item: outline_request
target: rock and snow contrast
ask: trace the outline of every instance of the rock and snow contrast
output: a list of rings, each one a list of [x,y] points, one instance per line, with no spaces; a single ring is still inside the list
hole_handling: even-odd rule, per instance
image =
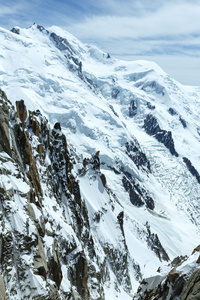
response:
[[[0,298],[13,300],[36,299],[130,300],[137,299],[199,299],[199,272],[200,204],[200,118],[200,87],[183,86],[170,77],[154,63],[145,61],[130,62],[117,60],[93,46],[83,44],[67,32],[57,27],[46,28],[35,24],[28,29],[14,28],[10,31],[0,28],[0,239]]]

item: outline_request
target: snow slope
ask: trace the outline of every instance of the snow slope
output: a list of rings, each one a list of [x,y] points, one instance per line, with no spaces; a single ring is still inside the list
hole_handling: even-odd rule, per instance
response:
[[[155,274],[159,266],[166,264],[161,255],[160,259],[148,242],[155,234],[170,260],[179,255],[188,255],[198,243],[199,238],[200,192],[200,184],[198,175],[200,171],[199,156],[200,132],[200,88],[181,85],[169,76],[154,63],[145,61],[128,62],[115,59],[93,46],[83,44],[69,33],[55,26],[46,29],[36,24],[27,29],[19,29],[20,35],[0,28],[0,85],[14,105],[17,100],[23,99],[28,110],[40,110],[52,125],[59,121],[66,137],[69,150],[76,160],[74,171],[79,182],[81,195],[86,204],[91,225],[91,233],[95,240],[97,249],[107,244],[113,249],[118,249],[121,238],[126,240],[127,263],[132,287],[130,291],[137,291],[138,280],[134,267],[139,264],[141,277],[148,277]],[[106,177],[106,191],[99,180],[90,168],[84,176],[80,175],[81,166],[84,158],[89,159],[99,150],[100,170]],[[111,287],[105,288],[105,299],[113,298],[114,292],[119,297],[131,299],[128,292],[115,292],[114,283]],[[123,220],[124,236],[122,236],[115,219],[122,210],[124,214]],[[174,145],[176,156],[172,152],[164,138],[171,131],[170,145]],[[149,115],[153,117],[151,133],[144,125]],[[92,222],[98,211],[102,216],[97,224]],[[155,121],[158,131],[154,130]],[[101,257],[101,249],[98,256]]]

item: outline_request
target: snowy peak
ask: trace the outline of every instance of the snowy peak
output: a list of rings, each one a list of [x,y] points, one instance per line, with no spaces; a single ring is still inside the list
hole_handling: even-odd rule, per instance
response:
[[[200,188],[199,148],[200,138],[200,92],[198,88],[183,86],[170,77],[153,62],[141,61],[129,62],[117,60],[93,46],[83,44],[66,31],[54,26],[46,29],[39,25],[35,24],[28,29],[14,28],[11,32],[0,28],[0,85],[1,89],[0,158],[0,171],[1,181],[0,194],[3,198],[1,205],[2,211],[1,225],[3,242],[9,247],[0,249],[3,254],[5,265],[1,263],[1,272],[5,282],[5,289],[11,299],[21,299],[29,296],[34,291],[34,297],[51,297],[55,293],[57,299],[132,299],[141,280],[155,275],[159,267],[167,272],[166,265],[177,256],[189,255],[198,243],[199,238]],[[16,277],[10,282],[11,275],[20,272],[21,278]],[[22,266],[22,273],[17,265]],[[23,288],[24,282],[28,292]]]

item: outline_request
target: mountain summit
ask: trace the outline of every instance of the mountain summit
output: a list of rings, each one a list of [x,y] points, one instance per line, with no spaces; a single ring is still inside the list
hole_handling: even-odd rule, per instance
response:
[[[198,269],[199,260],[196,254],[185,260],[199,244],[200,182],[199,146],[200,142],[200,88],[181,85],[152,62],[142,61],[129,62],[119,60],[93,46],[83,44],[69,33],[55,26],[46,29],[42,26],[35,24],[28,29],[14,28],[10,31],[0,28],[0,205],[0,289],[4,298],[12,300],[23,299],[107,299],[142,299],[161,296],[168,284],[172,284],[173,297],[179,297],[189,283],[181,280],[183,273],[186,278]],[[168,274],[175,265],[179,271],[171,282]],[[183,284],[177,292],[173,285],[176,279]],[[156,289],[156,278],[164,282]]]

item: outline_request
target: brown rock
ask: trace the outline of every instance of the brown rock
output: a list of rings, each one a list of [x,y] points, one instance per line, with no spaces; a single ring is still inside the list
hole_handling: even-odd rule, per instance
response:
[[[187,282],[181,295],[180,300],[199,300],[200,298],[200,268],[198,268],[192,273]]]
[[[200,245],[199,245],[193,250],[192,254],[194,254],[196,252],[200,252]]]
[[[27,118],[27,111],[26,107],[24,103],[24,100],[19,100],[21,101],[16,101],[16,105],[17,113],[18,118],[20,119],[23,125],[24,125],[25,122]]]
[[[4,103],[2,107],[0,107],[0,151],[5,151],[8,155],[12,157],[12,151],[10,145],[9,125],[8,116],[5,112],[6,109],[8,109],[6,105]]]
[[[17,138],[23,161],[26,164],[31,165],[32,159],[32,151],[31,146],[29,142],[28,138],[23,128],[18,124],[16,124],[15,127],[15,132],[17,136]]]
[[[32,122],[32,129],[33,133],[37,136],[39,136],[40,132],[40,128],[39,124],[36,119],[33,119]]]
[[[48,268],[50,273],[50,277],[56,284],[59,289],[62,279],[62,270],[60,260],[60,255],[57,241],[55,239],[54,242],[52,249],[52,256],[48,265]]]
[[[44,153],[43,152],[43,145],[41,144],[40,143],[37,147],[37,152],[40,154]]]
[[[39,275],[44,277],[46,280],[47,272],[47,263],[45,254],[42,242],[40,238],[38,236],[38,244],[35,258],[34,265],[35,273]]]
[[[39,111],[33,112],[29,111],[29,125],[31,125],[33,133],[37,136],[39,136],[39,135],[41,132],[40,124],[39,124],[37,119],[36,116],[38,116],[40,114]]]
[[[72,284],[73,285],[75,286],[78,293],[77,298],[78,296],[82,297],[79,299],[85,300],[90,299],[90,297],[88,287],[87,285],[88,281],[88,267],[86,258],[81,254],[80,254],[75,264],[74,263],[74,268],[71,268],[70,271],[71,278]]]
[[[106,178],[104,174],[100,174],[102,175],[100,176],[103,186],[106,187],[106,182],[107,184],[106,179]]]
[[[174,283],[177,278],[179,277],[179,273],[175,271],[177,270],[173,269],[168,275],[168,280],[170,283]]]
[[[43,192],[41,187],[39,175],[36,164],[35,159],[32,159],[31,165],[30,166],[28,175],[35,193],[35,194],[38,198],[39,199],[43,196]]]

